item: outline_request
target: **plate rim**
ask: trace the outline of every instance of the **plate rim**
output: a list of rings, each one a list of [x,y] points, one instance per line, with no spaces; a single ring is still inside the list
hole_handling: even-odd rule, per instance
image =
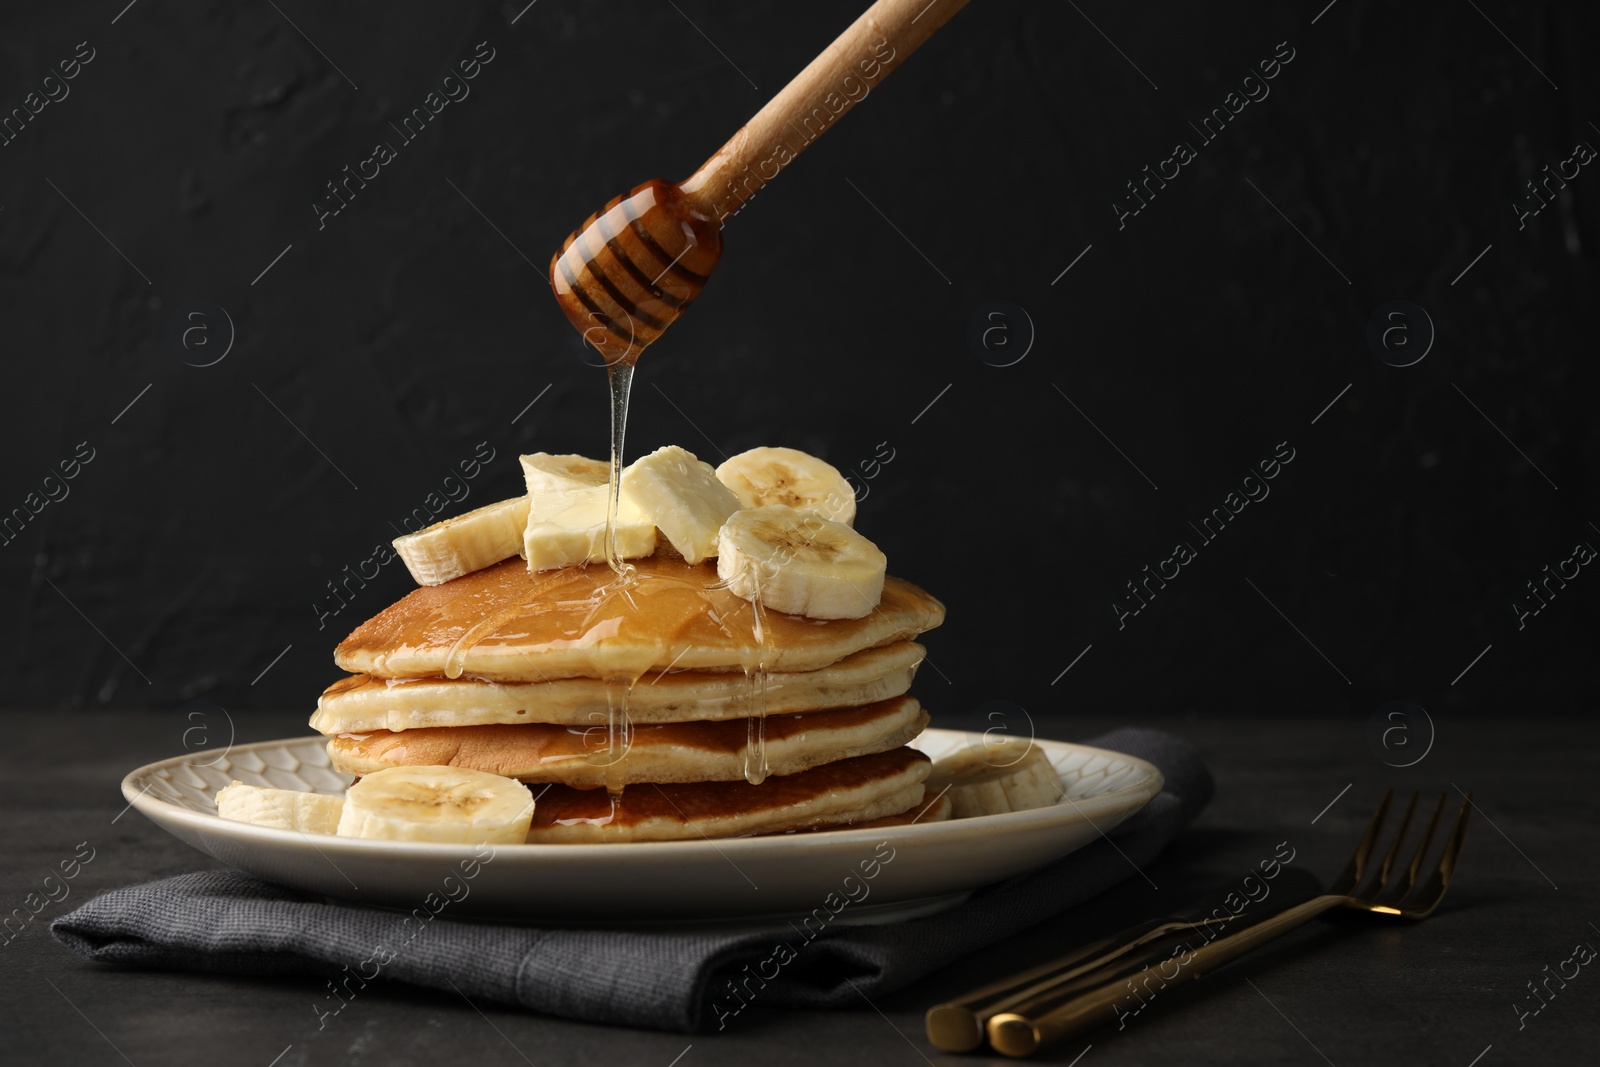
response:
[[[859,841],[891,831],[898,840],[914,841],[921,837],[948,835],[957,827],[980,833],[1000,827],[1017,830],[1042,828],[1055,821],[1093,820],[1083,809],[1113,806],[1142,791],[1146,796],[1124,816],[1130,818],[1150,803],[1165,787],[1164,773],[1152,763],[1132,754],[1071,741],[1036,737],[1031,740],[1133,764],[1144,776],[1128,785],[1079,801],[1021,811],[920,824],[823,829],[803,833],[660,841],[580,843],[525,843],[492,845],[495,857],[517,857],[530,861],[553,859],[593,860],[605,857],[682,855],[683,847],[711,844],[719,850],[734,850],[740,854],[759,854],[775,850],[781,842],[786,852],[801,844],[813,850],[835,842]],[[211,755],[203,752],[186,752],[142,765],[126,774],[120,784],[125,800],[164,831],[169,820],[197,832],[215,833],[221,823],[226,833],[262,843],[310,842],[319,850],[325,844],[353,855],[381,853],[419,859],[455,857],[480,846],[458,843],[373,840],[259,826],[193,810],[138,789],[134,781],[165,768],[189,765]],[[313,734],[230,745],[229,753],[319,741],[322,736]],[[910,743],[912,747],[929,735],[975,738],[986,736],[976,731],[930,727]],[[1067,812],[1076,818],[1063,820]]]

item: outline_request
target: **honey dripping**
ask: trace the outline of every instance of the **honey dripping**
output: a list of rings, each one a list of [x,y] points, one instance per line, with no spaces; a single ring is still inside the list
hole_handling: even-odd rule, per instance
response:
[[[614,541],[628,397],[635,361],[698,297],[722,253],[721,225],[818,136],[966,4],[966,0],[952,0],[938,7],[918,0],[877,0],[697,170],[679,185],[654,178],[614,198],[570,234],[550,263],[549,279],[562,312],[609,368],[611,397],[611,473],[606,538],[608,564],[625,587],[634,571],[619,558]],[[746,778],[756,782],[766,775],[764,728],[753,723]],[[765,652],[751,679],[753,699],[764,702]],[[765,714],[750,717],[764,724]],[[827,117],[813,129],[818,115]]]
[[[579,627],[580,633],[588,633],[591,624],[614,598],[622,597],[632,610],[637,610],[631,592],[638,579],[637,568],[621,559],[616,544],[615,527],[620,504],[620,478],[623,465],[626,424],[634,364],[618,360],[608,366],[611,442],[605,543],[607,563],[613,573],[611,581],[598,585],[591,594],[589,610]],[[631,691],[641,670],[627,675],[611,675],[604,679],[607,698],[605,748],[589,753],[588,762],[606,768],[605,782],[614,813],[623,791],[626,755],[632,744],[633,726],[629,710]]]
[[[615,541],[629,401],[635,365],[640,354],[697,296],[721,249],[719,229],[707,216],[693,210],[675,186],[655,180],[639,186],[625,198],[620,195],[573,233],[551,262],[550,278],[560,306],[583,338],[606,362],[610,399],[610,446],[609,489],[605,539],[607,562],[616,578],[595,594],[596,611],[613,596],[627,596],[638,575],[635,567],[621,559]],[[621,766],[632,732],[625,693],[621,700],[609,699],[607,752],[618,753],[608,774],[618,781],[612,801],[620,795]],[[608,276],[619,273],[624,280],[620,285]]]
[[[642,352],[695,300],[721,253],[720,228],[705,211],[696,208],[677,186],[656,179],[638,186],[625,197],[619,195],[574,231],[551,261],[550,280],[560,306],[585,343],[593,348],[607,367],[610,396],[611,461],[606,540],[608,564],[623,583],[632,577],[633,569],[617,555],[615,535],[629,398],[635,365]]]
[[[620,796],[625,782],[626,762],[633,740],[633,725],[627,709],[637,676],[612,674],[603,679],[607,702],[606,741],[603,748],[593,751],[587,760],[591,765],[605,768],[605,788],[615,798]]]
[[[635,568],[621,559],[616,544],[616,521],[620,506],[620,481],[623,465],[625,435],[634,364],[630,362],[618,360],[607,367],[610,396],[610,464],[608,501],[606,525],[606,551],[608,564],[617,577],[617,583],[624,587],[634,579],[636,572]]]
[[[752,785],[761,785],[769,773],[767,753],[767,665],[770,661],[765,611],[761,603],[758,586],[756,599],[751,601],[752,617],[752,633],[757,645],[756,661],[753,669],[747,666],[745,672],[748,684],[746,710],[747,737],[744,752],[743,768],[745,780]]]
[[[745,780],[752,785],[761,785],[769,773],[766,743],[767,728],[766,707],[767,673],[763,667],[745,673],[748,685],[747,708],[747,736],[743,756],[743,771]]]
[[[463,674],[467,656],[481,642],[498,632],[501,627],[511,620],[524,617],[538,605],[541,596],[567,580],[559,571],[537,576],[520,604],[509,605],[479,620],[463,632],[446,654],[443,671],[445,678],[458,679]]]
[[[601,727],[597,725],[583,730],[581,742],[586,763],[603,769],[603,783],[607,797],[606,814],[599,818],[586,818],[581,821],[604,827],[617,824],[625,783],[627,757],[633,738],[632,726],[626,710],[635,680],[633,676],[611,674],[602,679],[607,701],[603,741],[594,737]],[[591,719],[600,713],[593,712]]]
[[[525,609],[520,605],[514,605],[500,610],[480,620],[464,632],[455,642],[446,655],[443,673],[446,678],[459,679],[464,671],[466,657],[475,646],[494,633],[509,620],[523,614]]]

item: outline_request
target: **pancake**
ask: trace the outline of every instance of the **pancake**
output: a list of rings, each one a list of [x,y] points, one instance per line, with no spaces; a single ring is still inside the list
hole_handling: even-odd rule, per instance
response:
[[[521,559],[512,559],[436,586],[418,588],[355,629],[337,648],[334,661],[344,670],[386,678],[474,676],[492,681],[527,682],[579,677],[631,679],[653,670],[737,671],[760,668],[788,672],[819,670],[853,653],[912,638],[944,621],[944,605],[916,586],[888,577],[878,607],[862,619],[819,620],[767,611],[764,626],[758,627],[754,606],[720,585],[713,561],[694,565],[660,554],[633,561],[639,581],[619,591],[613,571],[601,564],[530,575]]]
[[[382,679],[356,674],[333,684],[322,695],[309,725],[325,735],[434,727],[540,723],[588,726],[607,720],[609,704],[607,686],[597,679],[579,678],[527,683],[501,683],[472,679]],[[741,672],[672,671],[642,677],[628,696],[628,713],[635,724],[742,719],[758,712],[760,704],[771,715],[864,705],[906,693],[924,653],[922,646],[906,641],[856,653],[817,671],[767,673],[764,701],[755,700],[752,682]]]
[[[399,765],[448,766],[483,771],[532,783],[554,782],[581,789],[649,783],[716,782],[744,780],[751,719],[635,726],[626,754],[614,761],[608,749],[605,717],[589,728],[539,724],[450,727],[337,735],[327,742],[334,770],[359,776]],[[764,752],[769,776],[791,775],[836,760],[895,749],[919,735],[930,718],[914,698],[899,697],[862,707],[766,717]]]
[[[833,762],[794,775],[771,777],[758,786],[743,781],[631,786],[613,804],[606,790],[580,790],[556,784],[538,792],[528,843],[603,843],[718,838],[865,822],[919,807],[931,761],[921,752],[905,747]]]
[[[953,817],[954,807],[947,795],[943,793],[935,795],[930,801],[925,793],[930,787],[924,782],[925,794],[923,799],[903,812],[861,822],[851,822],[787,832],[792,833],[810,833],[828,830],[884,828],[947,821]]]

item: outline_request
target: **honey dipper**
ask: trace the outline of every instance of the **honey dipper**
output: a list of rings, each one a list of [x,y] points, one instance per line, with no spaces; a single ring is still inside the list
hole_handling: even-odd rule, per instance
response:
[[[568,319],[609,365],[632,363],[698,296],[721,255],[721,226],[804,149],[873,88],[963,6],[967,0],[877,0],[690,177],[677,185],[655,178],[610,201],[570,235],[550,264],[550,281]]]

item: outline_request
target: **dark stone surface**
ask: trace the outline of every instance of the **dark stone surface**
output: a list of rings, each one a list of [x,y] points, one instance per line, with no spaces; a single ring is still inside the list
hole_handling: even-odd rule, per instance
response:
[[[100,890],[214,865],[124,806],[115,784],[136,765],[183,751],[181,717],[93,711],[80,716],[17,714],[0,765],[0,814],[7,828],[0,900],[13,907],[84,840],[96,850],[61,901],[0,950],[0,1002],[7,1004],[6,1060],[33,1063],[150,1063],[332,1064],[667,1064],[691,1045],[679,1064],[822,1063],[951,1064],[1003,1061],[937,1054],[922,1038],[921,1012],[938,1001],[1234,882],[1286,840],[1297,850],[1295,864],[1329,879],[1340,869],[1383,789],[1473,790],[1482,814],[1471,827],[1459,874],[1441,912],[1420,925],[1355,915],[1320,921],[1198,983],[1161,994],[1121,1033],[1105,1029],[1040,1058],[1066,1064],[1092,1044],[1081,1064],[1307,1064],[1416,1063],[1481,1064],[1586,1062],[1600,1034],[1594,977],[1585,970],[1519,1030],[1515,1003],[1529,1004],[1526,984],[1559,965],[1580,941],[1600,946],[1600,871],[1593,831],[1600,809],[1587,782],[1600,726],[1543,715],[1527,715],[1508,728],[1473,719],[1441,722],[1433,749],[1415,767],[1397,771],[1378,763],[1359,724],[1200,714],[1145,717],[1140,723],[1182,733],[1201,747],[1218,778],[1218,797],[1189,835],[1146,871],[1092,904],[983,952],[872,1006],[829,1014],[749,1009],[722,1033],[687,1036],[572,1023],[387,985],[371,985],[319,1034],[312,1006],[324,992],[316,983],[115,970],[87,963],[51,939],[43,923]],[[304,733],[300,715],[264,714],[244,721],[239,743]],[[1116,722],[1109,715],[1078,715],[1071,734],[1086,737]]]
[[[1520,630],[1513,599],[1595,530],[1595,317],[1593,165],[1520,230],[1512,206],[1529,177],[1600,135],[1591,55],[1600,23],[1594,4],[1422,4],[1069,5],[989,0],[973,4],[729,225],[723,271],[640,369],[630,452],[681,442],[712,460],[761,442],[804,446],[855,472],[884,445],[895,456],[870,483],[859,523],[902,573],[949,602],[924,691],[947,722],[1003,698],[1048,723],[1067,709],[1193,708],[1362,720],[1386,700],[1415,699],[1436,716],[1565,707],[1595,645],[1597,598],[1585,569]],[[410,585],[395,563],[341,607],[328,593],[484,443],[497,458],[468,483],[464,509],[517,491],[517,451],[603,450],[605,389],[546,290],[542,270],[563,236],[605,199],[647,177],[686,175],[860,9],[862,0],[650,3],[242,4],[141,1],[131,6],[10,5],[0,21],[0,114],[8,114],[85,40],[94,57],[0,152],[0,313],[8,365],[0,517],[23,505],[82,441],[95,458],[0,551],[0,706],[177,708],[198,698],[237,712],[311,704],[337,638]],[[1437,335],[1424,361],[1397,369],[1367,348],[1369,317],[1394,299],[1423,307]],[[996,298],[1025,309],[1037,338],[1020,364],[997,368],[967,347],[972,315]],[[1282,442],[1296,457],[1212,545],[1191,530]],[[390,128],[485,40],[495,57],[413,142]],[[1183,539],[1199,554],[1120,631],[1112,601]],[[398,155],[320,230],[313,202],[383,139]],[[1260,61],[1294,55],[1212,142],[1191,131]],[[1198,153],[1139,214],[1119,221],[1113,201],[1187,137]]]

